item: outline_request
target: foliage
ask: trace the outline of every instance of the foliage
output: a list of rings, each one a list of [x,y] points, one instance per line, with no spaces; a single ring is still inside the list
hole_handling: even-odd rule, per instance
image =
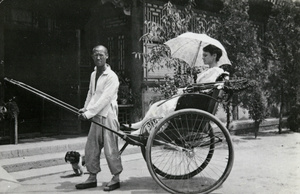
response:
[[[238,96],[234,96],[235,101],[234,104],[241,102],[243,107],[249,110],[250,117],[258,124],[262,122],[266,114],[266,110],[264,100],[264,94],[262,91],[262,87],[265,82],[266,71],[262,62],[262,55],[260,41],[254,24],[250,21],[248,13],[249,9],[249,4],[247,0],[224,0],[224,7],[221,13],[225,15],[220,21],[218,29],[216,32],[216,36],[223,44],[226,49],[228,56],[232,63],[231,74],[231,78],[242,77],[252,80],[256,83],[256,86],[252,88],[250,92],[248,90],[242,93]]]
[[[165,81],[162,83],[158,83],[159,85],[159,87],[153,89],[154,91],[159,92],[164,95],[164,98],[169,98],[177,94],[178,94],[178,88],[182,88],[192,83],[194,83],[198,73],[202,71],[203,71],[204,67],[187,67],[183,73],[182,72],[180,69],[181,66],[176,66],[178,67],[174,67],[174,72],[177,72],[173,75],[175,76],[166,75],[165,77]]]
[[[217,38],[222,41],[223,44],[226,49],[229,58],[232,62],[232,67],[231,72],[233,76],[240,77],[246,77],[251,79],[251,80],[255,79],[259,81],[263,79],[264,71],[262,64],[261,49],[260,50],[259,40],[257,36],[256,28],[250,20],[248,13],[249,6],[247,1],[231,0],[224,0],[224,7],[222,13],[225,17],[220,21],[219,25],[219,29],[216,33]]]
[[[286,3],[282,5],[274,5],[272,10],[272,14],[269,19],[266,28],[266,53],[271,60],[270,64],[268,82],[266,86],[269,93],[268,99],[270,103],[280,103],[289,102],[294,105],[296,101],[297,87],[300,82],[300,76],[299,78],[300,68],[300,43],[299,39],[300,35],[300,8],[294,3]]]
[[[157,42],[161,43],[166,42],[166,41],[176,37],[179,35],[188,31],[190,27],[193,16],[194,18],[194,13],[192,9],[194,5],[194,0],[188,0],[186,5],[184,9],[181,11],[174,5],[170,2],[166,3],[163,7],[163,15],[162,15],[160,23],[158,23],[151,21],[145,21],[146,28],[150,31],[146,33],[140,38],[142,39],[144,43],[150,43]]]
[[[133,53],[138,57],[143,57],[146,64],[152,64],[148,69],[150,71],[154,71],[164,67],[170,68],[174,73],[174,77],[169,76],[171,75],[166,75],[163,83],[159,83],[160,87],[153,89],[163,94],[165,98],[171,97],[173,95],[177,93],[177,88],[185,86],[194,83],[194,76],[202,70],[197,68],[193,67],[181,60],[176,58],[172,58],[170,50],[167,46],[161,44],[171,39],[176,37],[181,34],[189,31],[194,14],[192,9],[194,5],[194,0],[189,0],[183,10],[180,10],[174,5],[170,2],[166,3],[163,7],[163,13],[161,19],[159,23],[151,21],[145,21],[145,25],[148,30],[141,38],[144,44],[158,44],[153,47],[149,53]]]
[[[172,97],[172,96],[177,94],[177,88],[175,84],[175,79],[168,75],[166,75],[165,78],[165,83],[161,83],[159,87],[157,88],[152,89],[157,92],[159,92],[165,96],[163,97],[167,99],[171,97]]]
[[[0,121],[2,121],[6,119],[12,119],[16,117],[19,113],[20,112],[18,106],[16,102],[16,98],[14,96],[11,100],[10,98],[9,101],[5,103],[3,101],[2,104],[4,104],[0,106]]]
[[[120,84],[118,92],[118,103],[121,104],[130,104],[134,103],[134,101],[136,94],[132,92],[131,85],[131,80],[127,77],[121,72],[116,72],[116,73],[118,76]]]
[[[261,123],[265,117],[266,111],[266,100],[265,95],[262,95],[262,93],[265,93],[260,89],[262,88],[257,88],[253,87],[255,88],[250,88],[243,96],[243,104],[241,105],[248,107],[248,110],[250,115],[253,120],[259,123]]]
[[[288,119],[287,120],[287,124],[290,129],[295,132],[300,132],[300,105],[299,103],[295,105],[291,108]]]
[[[268,57],[269,64],[269,74],[268,81],[265,86],[265,87],[268,92],[268,100],[270,104],[280,104],[279,116],[280,120],[279,127],[279,133],[281,133],[281,125],[284,104],[295,104],[297,100],[297,89],[300,82],[299,74],[300,72],[300,44],[299,40],[300,32],[300,8],[293,2],[279,5],[273,5],[272,12],[267,24],[265,36],[266,38],[266,43],[265,52]]]

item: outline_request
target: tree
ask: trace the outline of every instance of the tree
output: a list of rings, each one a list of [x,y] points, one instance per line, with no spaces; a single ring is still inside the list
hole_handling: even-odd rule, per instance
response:
[[[164,4],[163,9],[163,14],[161,19],[159,23],[151,21],[145,21],[146,28],[148,30],[141,38],[144,44],[154,43],[158,44],[148,53],[135,53],[137,57],[144,56],[145,62],[152,65],[148,69],[154,71],[163,67],[167,67],[174,70],[174,76],[170,77],[169,75],[166,75],[164,83],[158,83],[159,87],[154,90],[163,94],[166,99],[177,93],[177,88],[189,85],[193,80],[196,71],[201,71],[179,59],[172,58],[169,48],[162,44],[163,43],[185,32],[190,31],[191,23],[195,15],[192,9],[194,5],[194,0],[188,0],[183,10],[179,10],[175,5],[170,2]]]
[[[297,91],[300,81],[299,73],[300,75],[300,43],[299,39],[300,35],[300,8],[294,3],[286,3],[282,5],[273,5],[272,14],[269,19],[266,28],[266,52],[268,55],[271,63],[268,80],[266,87],[268,91],[268,98],[270,103],[275,103],[280,105],[279,124],[279,134],[282,130],[281,127],[282,123],[283,109],[284,104],[289,104],[293,105],[296,104],[297,98]]]
[[[262,91],[262,87],[265,81],[265,76],[266,72],[262,62],[262,56],[260,44],[256,29],[253,23],[250,21],[248,13],[249,9],[249,4],[247,0],[224,0],[224,7],[221,12],[224,16],[220,21],[216,33],[217,39],[221,40],[228,53],[228,56],[232,63],[231,73],[231,77],[235,78],[238,77],[243,77],[255,81],[256,86],[242,93],[238,96],[234,96],[233,101],[234,104],[239,104],[241,101],[243,107],[249,110],[250,117],[255,121],[255,138],[257,135],[259,125],[265,117],[266,113],[266,106],[264,102],[265,97]]]

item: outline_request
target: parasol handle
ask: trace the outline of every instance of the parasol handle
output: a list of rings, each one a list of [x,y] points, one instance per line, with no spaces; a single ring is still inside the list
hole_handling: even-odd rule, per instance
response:
[[[202,42],[201,40],[198,46],[197,51],[193,59],[191,66],[194,67],[197,59],[200,52],[201,44],[202,46]]]

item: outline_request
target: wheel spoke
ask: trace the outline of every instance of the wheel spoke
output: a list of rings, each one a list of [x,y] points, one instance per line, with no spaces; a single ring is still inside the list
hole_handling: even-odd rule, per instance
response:
[[[212,191],[222,184],[228,176],[231,170],[233,162],[233,148],[229,133],[222,123],[212,115],[206,112],[194,109],[187,109],[178,111],[168,117],[161,120],[149,137],[147,144],[147,165],[151,175],[157,183],[170,193],[207,193]]]

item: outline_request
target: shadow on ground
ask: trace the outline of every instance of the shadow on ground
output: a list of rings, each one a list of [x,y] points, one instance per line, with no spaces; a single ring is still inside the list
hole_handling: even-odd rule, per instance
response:
[[[122,182],[121,181],[121,186],[120,190],[122,191],[130,190],[134,190],[138,193],[137,191],[140,190],[151,190],[151,192],[158,193],[167,193],[151,178],[153,177],[130,177],[130,178]]]
[[[134,191],[131,193],[146,193],[146,191],[151,191],[151,193],[167,193],[150,177],[131,177],[127,180],[125,180],[121,182],[121,188],[117,190],[122,191]],[[76,190],[75,187],[75,183],[70,181],[64,181],[66,182],[61,182],[59,186],[55,187],[55,190],[57,190],[60,192],[69,192],[71,193],[83,191],[89,192],[94,191],[102,191],[104,186],[108,183],[107,182],[99,183],[98,181],[98,186],[94,188],[90,188],[85,190]]]

